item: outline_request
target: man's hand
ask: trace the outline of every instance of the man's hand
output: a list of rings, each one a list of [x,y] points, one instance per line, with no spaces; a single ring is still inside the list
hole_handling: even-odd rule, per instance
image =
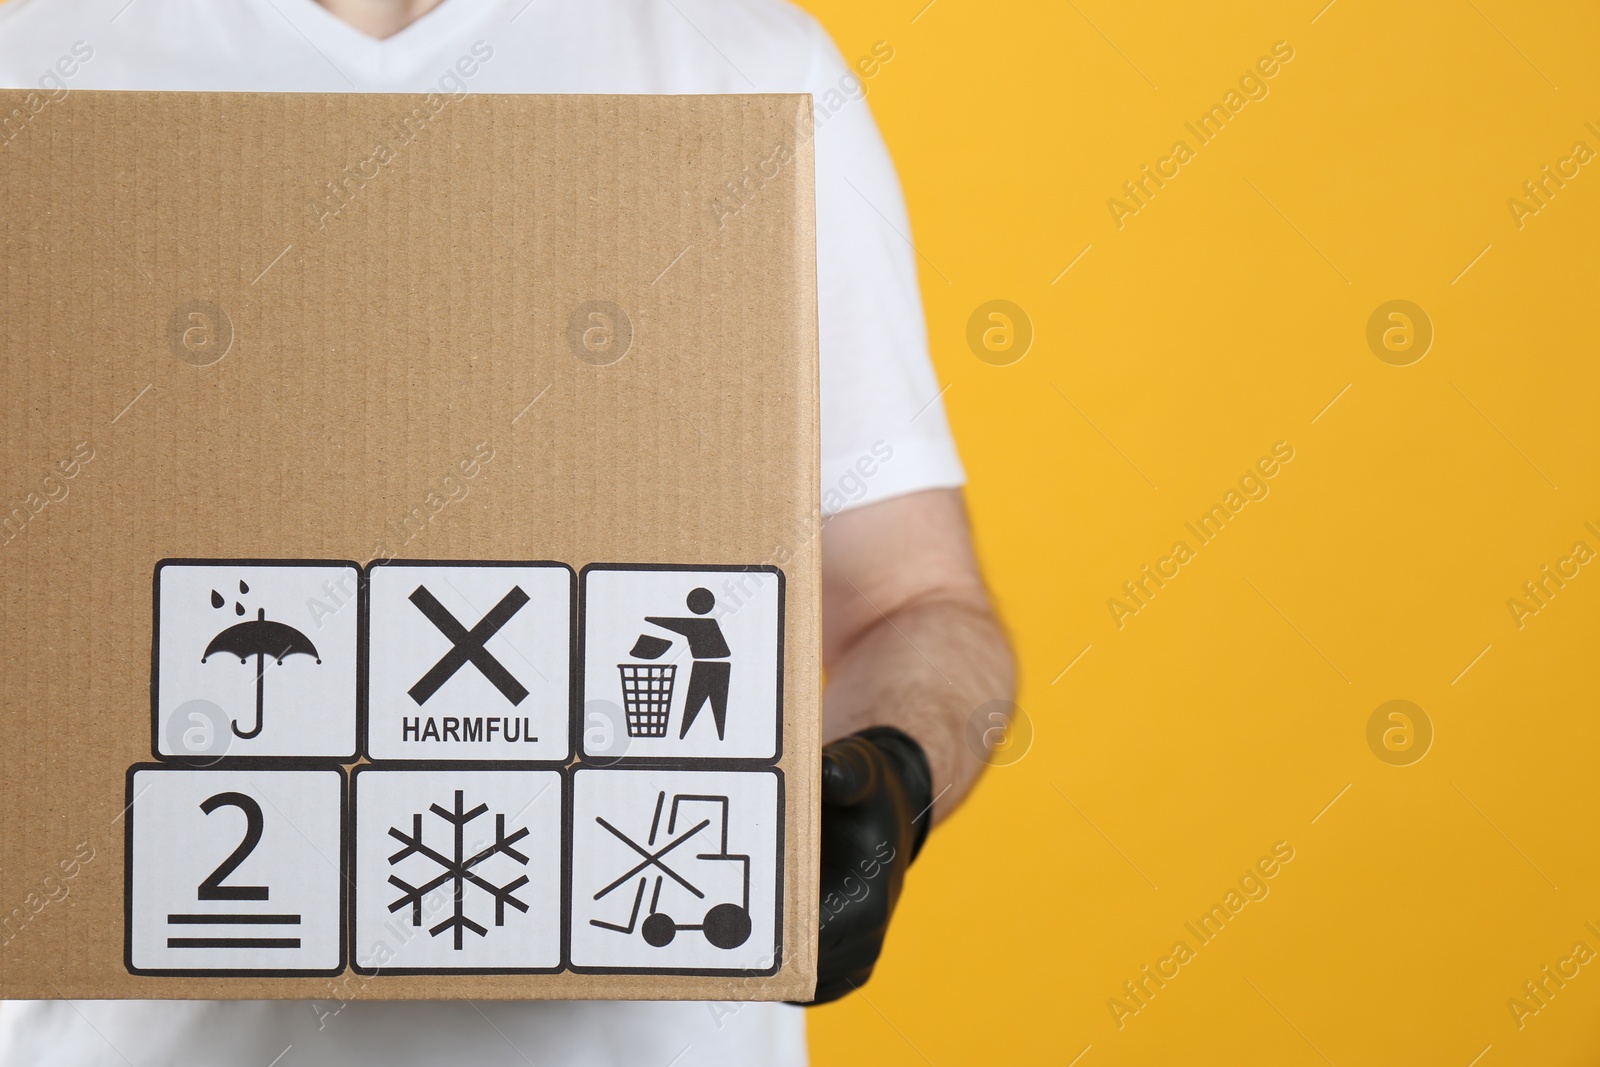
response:
[[[900,894],[906,869],[919,851],[931,825],[932,787],[926,758],[916,742],[894,727],[875,727],[825,746],[822,761],[821,901],[816,1004],[835,1000],[866,982],[879,955],[891,915]]]
[[[833,740],[824,750],[822,813],[822,931],[820,936],[818,1001],[842,995],[870,975],[906,870],[930,824],[947,816],[971,788],[984,766],[982,748],[969,742],[968,723],[981,706],[1013,697],[1013,667],[1008,643],[993,615],[972,549],[960,492],[932,489],[837,514],[824,527],[822,589],[824,664],[829,681],[824,696],[824,737]],[[851,897],[845,878],[854,876],[871,887],[867,896],[829,916],[828,893]],[[870,878],[873,860],[884,867]]]

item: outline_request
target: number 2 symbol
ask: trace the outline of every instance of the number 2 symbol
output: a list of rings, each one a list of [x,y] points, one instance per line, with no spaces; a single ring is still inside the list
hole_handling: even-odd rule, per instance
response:
[[[244,812],[247,822],[245,836],[236,848],[198,887],[197,895],[199,900],[268,900],[269,889],[265,886],[225,886],[220,883],[239,867],[261,841],[263,826],[263,814],[257,801],[248,795],[231,791],[214,795],[200,804],[201,810],[208,815],[222,807],[235,807]]]

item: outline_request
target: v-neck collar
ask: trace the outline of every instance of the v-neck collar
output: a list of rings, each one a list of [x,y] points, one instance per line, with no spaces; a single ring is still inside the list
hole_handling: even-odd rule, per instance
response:
[[[404,81],[438,57],[440,46],[488,13],[495,0],[443,0],[432,10],[393,36],[381,40],[367,35],[336,16],[314,0],[256,0],[277,11],[271,18],[282,17],[334,66],[351,79],[385,86]]]

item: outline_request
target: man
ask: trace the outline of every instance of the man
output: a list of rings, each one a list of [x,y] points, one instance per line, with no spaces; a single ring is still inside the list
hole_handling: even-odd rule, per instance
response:
[[[0,166],[12,140],[43,135],[62,96],[79,88],[268,91],[699,93],[810,92],[815,98],[818,282],[822,401],[824,702],[823,891],[819,1000],[846,994],[870,974],[904,873],[934,818],[948,815],[971,787],[983,763],[964,738],[972,710],[1012,693],[1012,662],[973,558],[959,487],[963,479],[928,358],[909,227],[895,173],[865,103],[866,80],[893,69],[893,41],[848,65],[813,20],[780,0],[312,0],[12,0],[0,7],[0,85],[36,90],[51,103],[17,123],[0,114]],[[789,1005],[671,1003],[308,1003],[292,1002],[43,1002],[0,1006],[0,1062],[33,1065],[125,1062],[138,1065],[305,1064],[792,1065],[806,1062],[803,1010]]]
[[[645,621],[682,635],[688,643],[692,664],[679,737],[685,737],[704,704],[710,703],[718,739],[725,737],[725,720],[731,668],[731,652],[716,619],[699,617],[646,617]],[[686,605],[696,616],[707,616],[715,606],[714,594],[704,588],[696,588],[688,594]]]

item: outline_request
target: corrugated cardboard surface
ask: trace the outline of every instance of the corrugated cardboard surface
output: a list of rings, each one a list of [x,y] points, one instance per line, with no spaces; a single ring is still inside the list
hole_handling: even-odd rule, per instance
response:
[[[813,987],[819,714],[816,346],[812,171],[805,97],[465,97],[436,112],[423,97],[73,92],[6,146],[0,172],[0,474],[10,528],[0,539],[0,797],[0,912],[11,917],[0,953],[0,997],[368,997],[804,999]],[[386,557],[780,565],[787,576],[782,751],[787,813],[781,970],[772,978],[509,976],[286,978],[132,977],[123,964],[123,809],[126,768],[150,759],[151,572],[162,557],[376,559]],[[574,354],[568,319],[590,300],[616,304],[632,326],[627,356],[604,367]],[[780,143],[793,155],[730,215],[713,202]],[[169,329],[194,306],[231,324],[231,343],[215,363],[217,338]],[[468,482],[459,464],[492,453]],[[22,93],[6,93],[0,111],[22,106]]]

